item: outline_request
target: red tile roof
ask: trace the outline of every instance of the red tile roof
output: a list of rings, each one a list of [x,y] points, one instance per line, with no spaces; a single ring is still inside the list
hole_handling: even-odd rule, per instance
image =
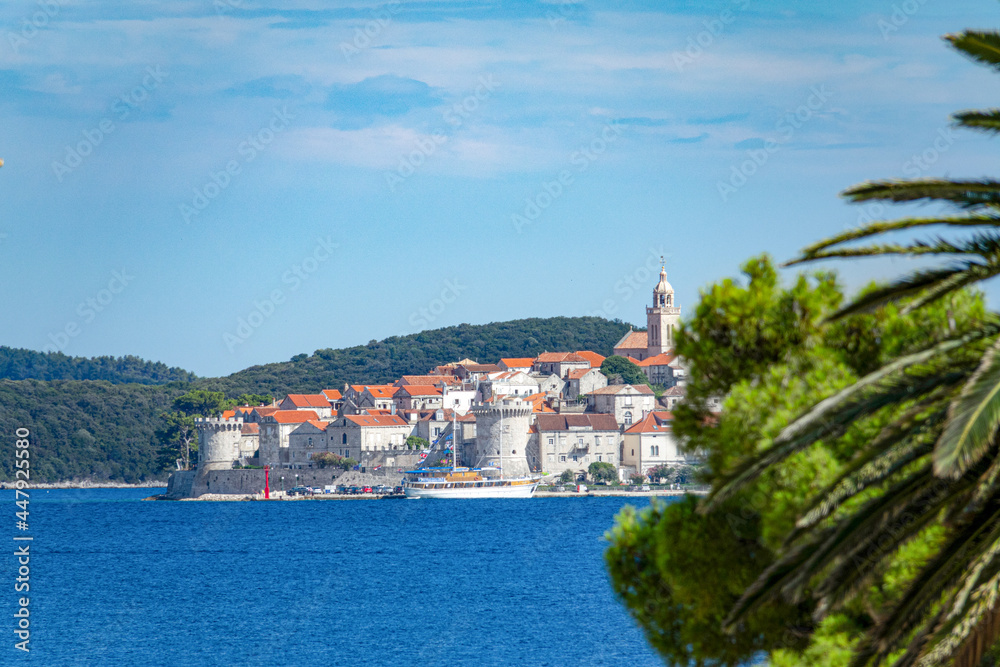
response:
[[[235,418],[236,414],[236,410],[226,410],[222,412],[222,419],[226,420],[230,419]]]
[[[442,392],[441,388],[425,385],[406,385],[398,389],[401,396],[408,396],[412,397],[421,396],[441,396]]]
[[[503,358],[499,361],[508,368],[530,368],[534,362],[534,358]]]
[[[669,432],[673,429],[671,423],[673,419],[672,413],[667,411],[655,411],[648,414],[645,418],[634,424],[624,432],[627,433],[662,433]]]
[[[658,366],[663,366],[667,365],[675,359],[677,355],[670,353],[663,353],[656,355],[635,363],[641,367]]]
[[[592,351],[577,351],[576,354],[586,359],[590,362],[592,368],[600,368],[606,358]]]
[[[331,402],[337,400],[339,400],[343,398],[342,394],[340,390],[332,389],[327,390],[322,390],[322,393],[327,400]]]
[[[589,360],[575,353],[567,352],[560,353],[543,353],[536,359],[536,363],[549,363],[572,362],[580,363],[585,362],[589,362]]]
[[[616,395],[629,388],[641,394],[654,395],[654,393],[646,384],[638,385],[621,384],[623,385],[611,385],[593,390],[590,394]]]
[[[568,371],[568,379],[578,379],[595,369],[591,368],[592,369],[577,369]]]
[[[359,426],[407,426],[410,424],[397,415],[348,415],[343,418]]]
[[[276,410],[268,416],[274,419],[279,423],[286,424],[306,422],[312,420],[318,420],[319,418],[315,411],[309,410]]]
[[[565,431],[573,427],[589,427],[595,431],[617,431],[619,427],[613,415],[605,414],[539,414],[536,418],[536,423],[539,431]]]
[[[648,341],[647,332],[631,331],[624,336],[614,347],[615,352],[620,349],[637,350],[648,350]]]
[[[328,399],[322,394],[289,394],[286,399],[298,408],[319,407],[327,408],[331,407]]]
[[[533,413],[552,413],[556,412],[546,403],[547,395],[545,392],[538,393],[522,397],[522,400],[532,403],[533,409]]]
[[[461,380],[452,375],[403,375],[397,384],[401,386],[414,385],[423,385],[436,386],[442,383],[449,385],[461,384]]]
[[[259,434],[259,423],[244,423],[241,428],[241,434],[248,435]]]
[[[497,372],[504,370],[495,364],[463,364],[460,366],[469,372],[480,372],[484,373]]]
[[[258,415],[262,417],[271,415],[280,410],[278,407],[265,406],[267,407],[259,407],[253,408],[253,411],[257,412]]]

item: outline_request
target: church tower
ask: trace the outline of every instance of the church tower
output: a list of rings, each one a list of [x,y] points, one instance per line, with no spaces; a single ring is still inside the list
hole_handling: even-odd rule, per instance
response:
[[[674,346],[674,336],[679,325],[681,309],[674,302],[674,290],[667,280],[665,267],[661,256],[661,266],[660,279],[653,292],[653,307],[647,307],[647,340],[649,356],[653,356],[672,350]]]

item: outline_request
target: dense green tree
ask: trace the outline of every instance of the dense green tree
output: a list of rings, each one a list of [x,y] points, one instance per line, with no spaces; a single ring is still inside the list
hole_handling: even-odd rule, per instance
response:
[[[618,356],[608,356],[602,364],[600,370],[608,379],[611,384],[618,382],[625,384],[638,385],[649,384],[648,378],[640,367],[636,364],[628,359]]]
[[[564,484],[568,484],[575,481],[575,475],[572,471],[567,469],[562,472],[559,477],[559,481]]]
[[[188,470],[196,463],[197,441],[197,431],[195,427],[194,418],[179,411],[168,411],[161,414],[161,426],[156,430],[155,434],[160,446],[157,452],[157,464],[160,469],[169,471],[175,469],[179,465],[180,469]]]
[[[174,410],[181,412],[188,416],[209,417],[217,416],[228,407],[228,403],[223,392],[200,390],[192,390],[174,399],[173,404]]]
[[[412,449],[421,450],[430,448],[430,443],[425,439],[418,436],[408,436],[405,442],[407,449]]]
[[[592,462],[588,468],[588,474],[591,479],[596,482],[605,481],[603,482],[613,483],[618,481],[618,473],[617,469],[613,464],[605,462]]]
[[[316,453],[312,456],[312,460],[317,464],[319,468],[340,468],[344,470],[349,470],[358,465],[358,461],[349,457],[345,457],[335,453],[329,452]]]
[[[813,496],[853,466],[857,448],[908,406],[901,406],[889,415],[871,414],[829,439],[797,453],[707,511],[692,499],[672,505],[657,504],[643,512],[625,512],[611,534],[607,559],[615,589],[670,664],[740,665],[767,651],[776,665],[819,665],[816,655],[845,655],[844,647],[856,643],[873,621],[871,611],[899,596],[900,584],[929,556],[935,535],[923,534],[912,550],[889,561],[876,589],[824,618],[814,618],[817,606],[813,599],[774,597],[759,604],[754,613],[729,626],[724,623],[748,587],[777,562],[785,539]],[[902,316],[895,307],[866,316],[866,359],[859,362],[849,341],[857,335],[857,322],[825,328],[821,321],[843,301],[840,289],[830,272],[797,277],[788,288],[782,286],[770,260],[762,256],[743,265],[744,281],[725,280],[707,289],[695,313],[678,334],[677,351],[689,364],[688,399],[675,409],[674,432],[689,450],[705,453],[708,463],[699,474],[719,488],[734,465],[769,446],[791,419],[824,396],[853,384],[857,378],[857,368],[909,353],[931,341],[974,330],[987,318],[980,296],[960,291],[915,318]],[[710,414],[706,404],[709,397],[725,397],[721,415]],[[683,543],[676,538],[680,524],[684,529]]]
[[[42,380],[99,380],[114,383],[166,384],[173,382],[189,382],[198,378],[194,374],[179,368],[171,368],[160,362],[150,362],[134,356],[114,357],[106,356],[90,358],[72,357],[59,352],[44,352],[0,346],[0,379],[21,380],[33,379]]]
[[[745,592],[726,621],[734,629],[769,602],[778,598],[815,604],[817,621],[833,618],[867,595],[869,586],[886,579],[905,553],[931,545],[922,565],[905,578],[896,595],[880,602],[853,650],[850,665],[880,664],[975,667],[1000,635],[1000,367],[1000,319],[990,315],[970,329],[950,322],[910,349],[884,359],[869,354],[870,336],[857,346],[866,374],[838,391],[826,393],[759,451],[751,452],[725,469],[707,507],[709,512],[818,443],[834,441],[866,421],[890,416],[890,420],[853,442],[851,463],[801,510],[795,524],[786,531],[777,559]],[[807,248],[798,262],[844,257],[901,255],[925,259],[924,268],[879,288],[867,290],[831,317],[838,322],[859,313],[900,312],[899,325],[919,321],[944,304],[953,304],[957,291],[1000,273],[1000,180],[922,180],[869,182],[846,191],[852,201],[937,202],[954,208],[946,213],[865,225]],[[952,45],[974,60],[1000,70],[1000,33],[968,31],[946,37]],[[900,231],[921,229],[936,225],[952,231],[949,236],[862,246],[844,244]],[[956,113],[954,120],[960,126],[993,134],[1000,132],[1000,110]],[[945,263],[935,265],[925,260],[944,255]]]

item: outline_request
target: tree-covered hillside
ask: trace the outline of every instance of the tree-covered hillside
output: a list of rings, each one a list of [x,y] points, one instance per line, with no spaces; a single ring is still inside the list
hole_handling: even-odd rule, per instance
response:
[[[347,348],[318,350],[311,356],[299,355],[287,362],[252,367],[227,377],[201,380],[195,383],[199,388],[222,390],[232,397],[242,393],[267,393],[278,396],[291,392],[314,392],[327,388],[340,388],[345,383],[380,383],[394,381],[404,374],[423,374],[436,366],[466,358],[474,359],[484,363],[495,363],[504,357],[532,357],[546,351],[591,350],[606,356],[611,354],[613,345],[629,330],[629,324],[595,317],[528,319],[482,325],[466,324],[370,342],[366,345]]]
[[[163,384],[176,381],[187,382],[195,380],[197,376],[185,370],[167,366],[160,362],[150,362],[135,356],[114,357],[108,356],[89,358],[68,356],[58,352],[44,352],[0,346],[0,379],[19,380],[101,380],[113,383]]]
[[[422,374],[436,366],[468,357],[493,364],[503,357],[531,357],[545,351],[571,351],[588,349],[607,356],[629,325],[593,317],[575,318],[559,317],[516,321],[475,326],[467,324],[388,339],[350,348],[317,350],[312,356],[301,354],[286,362],[253,367],[225,378],[195,379],[191,374],[126,356],[119,367],[107,362],[108,382],[97,377],[103,358],[89,360],[0,348],[0,369],[16,377],[31,377],[28,363],[32,358],[66,363],[61,372],[57,363],[44,371],[59,379],[78,367],[85,380],[0,379],[0,481],[13,480],[14,430],[24,426],[32,431],[32,482],[83,479],[136,482],[166,478],[166,472],[158,467],[156,429],[162,426],[160,414],[171,409],[172,400],[192,389],[222,390],[231,399],[245,393],[277,396],[341,387],[344,383],[378,383],[392,381],[405,374]],[[172,372],[184,373],[184,381],[168,381]],[[133,383],[118,383],[131,376]]]
[[[154,433],[160,413],[169,407],[172,399],[184,392],[185,383],[166,385],[116,384],[100,381],[0,381],[0,480],[12,480],[14,476],[14,435],[17,428],[28,428],[31,433],[30,462],[31,482],[82,479],[122,481],[131,483],[167,477],[163,471],[156,468],[157,445]]]

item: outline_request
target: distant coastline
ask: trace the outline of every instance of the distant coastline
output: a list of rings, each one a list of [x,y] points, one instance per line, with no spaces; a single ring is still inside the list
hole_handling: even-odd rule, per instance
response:
[[[166,488],[167,484],[165,481],[154,481],[139,483],[129,483],[108,481],[74,480],[72,481],[47,482],[29,483],[28,489],[86,489],[109,488]],[[7,490],[16,488],[14,481],[0,482],[0,489]]]

